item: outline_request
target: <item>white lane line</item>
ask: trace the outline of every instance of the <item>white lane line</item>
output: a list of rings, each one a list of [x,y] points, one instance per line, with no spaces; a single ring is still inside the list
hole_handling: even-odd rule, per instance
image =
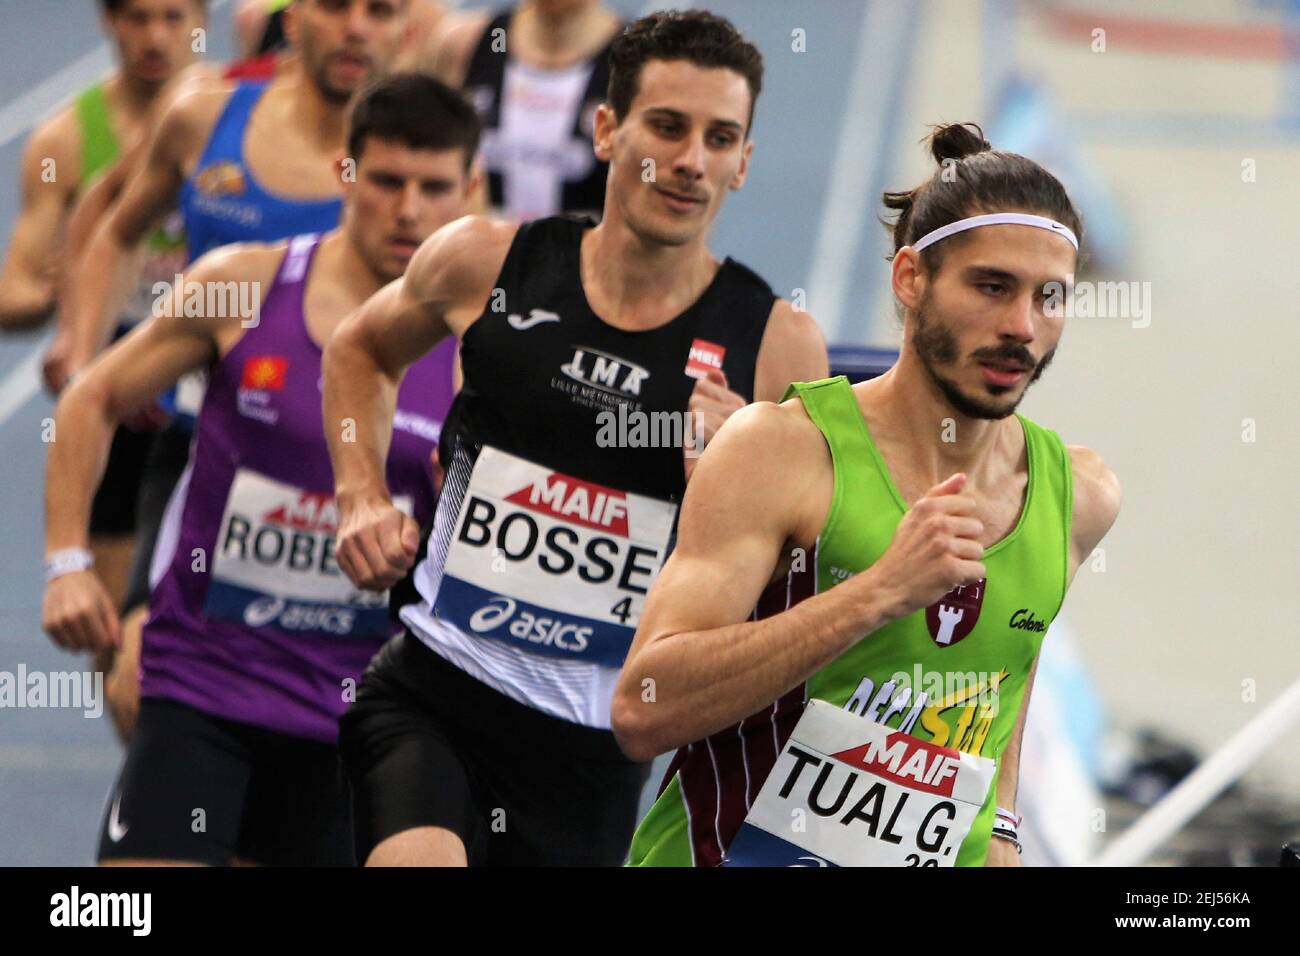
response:
[[[75,93],[113,69],[115,60],[108,43],[103,43],[30,89],[0,109],[0,147],[23,135],[43,117]],[[230,0],[210,0],[209,16],[226,5]]]
[[[114,59],[108,44],[102,45],[79,58],[0,109],[0,148],[27,132],[44,116],[80,89],[90,84],[114,67]],[[40,367],[41,357],[52,336],[51,331],[36,342],[30,354],[0,382],[0,428],[40,390]],[[229,0],[213,0],[209,5],[209,15],[225,6]]]
[[[29,354],[0,381],[0,428],[4,427],[12,417],[37,395],[41,387],[40,365],[43,355],[54,334],[53,330],[49,330],[37,341]]]
[[[113,68],[114,59],[107,45],[101,45],[68,65],[26,92],[0,110],[0,147],[23,135],[40,119],[78,90],[89,85]]]
[[[873,108],[873,98],[891,87],[891,80],[903,63],[907,18],[917,14],[908,5],[885,0],[869,2],[861,23],[846,103],[815,243],[807,304],[829,341],[856,340],[861,334],[845,335],[844,297],[854,271],[863,265],[855,260],[869,201],[868,191],[873,178],[871,166],[881,154],[881,141],[886,132],[883,110]]]

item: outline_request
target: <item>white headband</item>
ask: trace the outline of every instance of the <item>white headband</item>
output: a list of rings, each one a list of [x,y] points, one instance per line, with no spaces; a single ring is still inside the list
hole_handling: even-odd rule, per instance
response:
[[[1048,230],[1068,240],[1078,252],[1079,246],[1077,237],[1067,226],[1051,219],[1035,215],[1019,213],[997,213],[976,216],[960,220],[938,228],[911,244],[911,248],[918,253],[930,245],[954,234],[982,226],[1000,224],[1013,224],[1030,226]]]

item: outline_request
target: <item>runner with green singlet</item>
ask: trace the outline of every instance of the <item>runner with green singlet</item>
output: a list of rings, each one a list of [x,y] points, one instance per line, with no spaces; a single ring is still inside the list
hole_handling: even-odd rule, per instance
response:
[[[174,214],[147,238],[145,263],[135,292],[124,309],[114,339],[119,338],[152,313],[153,302],[160,297],[154,286],[159,282],[170,283],[186,264],[186,242],[179,214]],[[85,89],[76,99],[76,112],[81,134],[81,168],[80,187],[83,191],[99,175],[115,163],[121,154],[121,144],[112,124],[103,82]]]
[[[1060,182],[1028,158],[991,149],[975,126],[938,127],[930,148],[942,169],[916,189],[884,196],[895,212],[892,286],[904,320],[899,363],[879,378],[851,387],[843,377],[793,386],[782,404],[756,403],[731,418],[701,459],[683,502],[677,545],[650,594],[614,697],[611,726],[628,756],[643,760],[679,747],[657,801],[637,830],[629,858],[634,865],[1014,865],[1019,847],[1014,803],[1020,741],[1039,648],[1079,565],[1111,526],[1119,510],[1119,483],[1099,456],[1014,412],[1025,392],[1050,363],[1063,329],[1062,298],[1077,267],[1080,220]]]

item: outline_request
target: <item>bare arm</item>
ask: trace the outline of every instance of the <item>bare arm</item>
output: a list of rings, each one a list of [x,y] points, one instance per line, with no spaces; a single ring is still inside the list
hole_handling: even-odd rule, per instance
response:
[[[185,316],[183,285],[176,290],[169,314],[151,318],[101,355],[65,390],[55,409],[54,436],[47,455],[45,485],[46,555],[65,548],[86,548],[92,497],[101,479],[115,425],[175,382],[185,372],[209,363],[218,353],[221,328],[232,320]],[[43,621],[55,642],[70,648],[98,648],[117,643],[116,611],[90,571],[63,575],[47,585]],[[230,262],[240,255],[239,247],[226,247],[198,261],[186,278],[195,282],[225,281],[231,277]]]
[[[131,254],[141,244],[148,232],[159,224],[167,211],[174,207],[183,176],[181,158],[195,129],[191,97],[170,104],[143,150],[143,160],[129,173],[120,198],[101,218],[71,276],[64,303],[68,316],[72,371],[87,363],[105,344],[133,283],[138,281],[138,262]]]
[[[777,300],[765,330],[756,365],[754,397],[756,401],[780,402],[788,386],[793,382],[817,381],[829,376],[828,354],[824,338],[816,322],[808,312],[795,309],[787,300]]]
[[[756,361],[753,397],[755,401],[780,402],[790,382],[819,380],[828,376],[828,359],[826,347],[819,328],[808,313],[795,310],[787,300],[777,300],[770,313]],[[712,370],[693,387],[687,407],[699,425],[699,437],[706,448],[725,421],[747,404],[745,397],[729,389],[725,375],[719,370]],[[693,449],[685,449],[684,465],[687,482],[691,480],[698,460]]]
[[[421,245],[403,277],[383,288],[338,326],[325,351],[323,361],[323,412],[340,514],[338,553],[340,565],[359,586],[382,589],[400,580],[418,543],[418,535],[391,506],[383,468],[389,447],[397,391],[406,368],[451,332],[462,333],[463,312],[482,309],[515,230],[474,217],[465,217],[440,229]]]
[[[64,122],[56,121],[41,127],[32,137],[24,151],[21,174],[21,206],[0,276],[0,329],[13,330],[33,327],[45,321],[54,310],[59,260],[58,247],[69,205],[76,191],[79,168],[71,135]]]
[[[455,89],[463,86],[473,52],[490,22],[490,14],[485,12],[468,12],[463,14],[449,14],[447,24],[432,38],[421,61],[421,67]]]
[[[1112,526],[1117,516],[1121,501],[1120,487],[1116,477],[1095,452],[1081,446],[1070,446],[1070,453],[1075,485],[1071,529],[1071,553],[1067,570],[1068,578],[1072,581],[1079,567]],[[1016,806],[1020,753],[1032,690],[1040,657],[1041,650],[1030,670],[1016,723],[1011,737],[999,760],[1000,766],[997,789],[997,805],[1015,812]],[[986,865],[1019,865],[1019,856],[1012,846],[1004,841],[993,840]]]
[[[783,613],[756,622],[747,619],[789,544],[809,545],[821,527],[830,498],[831,462],[823,438],[796,401],[782,406],[755,404],[732,416],[701,459],[683,501],[676,548],[655,582],[615,692],[611,717],[616,738],[630,758],[643,760],[721,730],[767,705],[887,623],[941,596],[957,580],[977,580],[983,573],[973,499],[956,494],[965,478],[958,475],[930,491],[900,524],[891,548],[875,565],[834,588],[803,601]]]

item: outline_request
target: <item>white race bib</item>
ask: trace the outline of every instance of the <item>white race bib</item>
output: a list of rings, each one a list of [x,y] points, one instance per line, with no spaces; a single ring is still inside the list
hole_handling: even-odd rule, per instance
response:
[[[535,654],[618,667],[622,664],[634,634],[645,597],[665,558],[676,510],[675,504],[595,484],[559,473],[486,445],[479,455],[459,510],[433,612],[465,633],[503,642]]]
[[[394,630],[387,611],[388,594],[357,589],[337,565],[334,546],[339,517],[332,494],[305,490],[279,482],[242,467],[232,481],[215,547],[210,583],[204,610],[208,616],[237,620],[250,627],[269,627],[291,632],[316,632],[339,636],[380,637]],[[393,500],[399,510],[411,514],[411,500],[404,496]]]
[[[809,701],[722,862],[731,866],[953,866],[960,847],[988,795],[996,767],[994,760],[931,744],[816,699]]]

